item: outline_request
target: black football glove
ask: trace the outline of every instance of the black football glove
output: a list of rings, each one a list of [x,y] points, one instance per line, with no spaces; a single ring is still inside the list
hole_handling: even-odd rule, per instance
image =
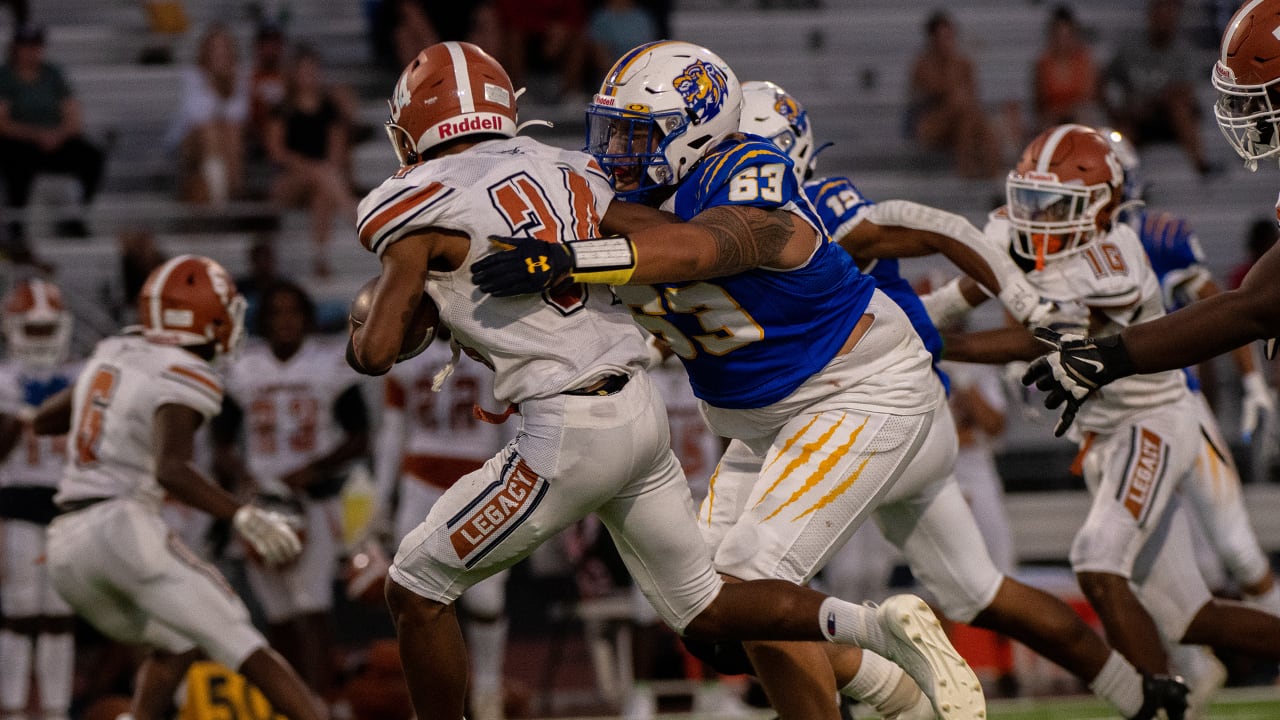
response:
[[[499,251],[481,258],[471,265],[472,280],[483,292],[500,297],[539,293],[557,285],[568,277],[572,269],[573,263],[567,246],[559,243],[551,243],[533,238],[490,236],[490,241]]]
[[[1166,720],[1184,720],[1187,714],[1189,689],[1184,680],[1180,676],[1160,675],[1148,675],[1143,673],[1143,704],[1139,711],[1131,720],[1153,720],[1158,717],[1159,710],[1164,710]]]
[[[1035,337],[1054,348],[1050,353],[1033,361],[1022,378],[1023,385],[1035,385],[1038,389],[1047,393],[1044,403],[1047,408],[1054,409],[1065,403],[1065,407],[1054,429],[1055,436],[1061,436],[1073,422],[1079,408],[1091,393],[1116,379],[1134,374],[1133,363],[1119,335],[1090,338],[1060,334],[1052,329],[1038,327],[1033,330]]]

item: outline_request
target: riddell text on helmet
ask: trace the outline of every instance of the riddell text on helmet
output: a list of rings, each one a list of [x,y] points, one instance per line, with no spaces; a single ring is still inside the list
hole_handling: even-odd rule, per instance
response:
[[[446,139],[452,136],[464,133],[487,130],[498,131],[502,129],[504,117],[494,114],[471,116],[455,122],[444,122],[437,126],[438,135],[442,139]]]

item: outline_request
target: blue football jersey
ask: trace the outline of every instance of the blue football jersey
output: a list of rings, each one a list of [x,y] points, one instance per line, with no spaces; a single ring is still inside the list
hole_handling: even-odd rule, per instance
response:
[[[930,319],[920,298],[907,280],[900,275],[898,259],[882,257],[863,270],[874,279],[877,287],[903,309],[932,357],[934,369],[949,393],[949,379],[937,364],[942,359],[943,343],[941,335]],[[842,177],[831,177],[806,182],[803,189],[818,213],[826,229],[834,240],[843,237],[858,221],[859,216],[875,204],[861,193],[849,178]]]
[[[1189,280],[1207,274],[1202,251],[1193,230],[1185,219],[1165,212],[1148,211],[1144,209],[1137,213],[1134,223],[1146,253],[1159,281],[1166,308],[1172,311],[1189,304],[1193,299],[1185,297],[1178,289]],[[1184,370],[1191,391],[1200,391],[1199,379],[1195,373],[1189,368]]]
[[[790,158],[766,140],[749,135],[746,140],[727,140],[703,158],[663,207],[687,220],[712,207],[731,205],[789,209],[808,221],[822,236],[822,242],[807,264],[791,270],[754,269],[727,277],[689,282],[616,287],[617,295],[632,308],[639,323],[668,342],[683,360],[695,395],[715,407],[740,409],[764,407],[787,396],[832,360],[864,313],[874,289],[874,281],[861,273],[848,254],[830,240],[796,180]]]

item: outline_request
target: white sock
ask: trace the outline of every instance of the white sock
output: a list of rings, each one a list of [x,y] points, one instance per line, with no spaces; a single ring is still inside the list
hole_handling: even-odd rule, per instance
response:
[[[492,622],[472,622],[467,625],[465,635],[472,668],[472,691],[494,692],[501,688],[508,624],[504,617]]]
[[[31,636],[15,633],[7,629],[0,631],[0,667],[4,668],[0,675],[0,712],[7,714],[25,711],[29,695],[33,647]]]
[[[823,634],[827,639],[840,644],[855,645],[882,655],[886,654],[887,638],[878,621],[875,609],[866,606],[853,604],[834,597],[827,597],[821,605],[818,620]]]
[[[923,695],[915,682],[895,663],[864,649],[859,671],[847,685],[839,690],[841,694],[868,704],[882,716],[893,717],[917,704]]]
[[[1113,650],[1106,663],[1089,685],[1091,691],[1114,706],[1125,717],[1132,717],[1142,708],[1143,700],[1142,677],[1130,662],[1117,652]]]
[[[1244,594],[1244,600],[1246,603],[1259,609],[1274,615],[1280,616],[1280,582],[1275,582],[1271,588],[1262,594],[1256,595]]]
[[[68,713],[71,701],[74,657],[74,636],[70,633],[43,633],[37,636],[36,647],[36,659],[41,707],[46,718],[64,716]]]

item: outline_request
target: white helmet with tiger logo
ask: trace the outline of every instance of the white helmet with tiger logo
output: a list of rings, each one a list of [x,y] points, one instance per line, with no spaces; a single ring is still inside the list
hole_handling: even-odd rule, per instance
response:
[[[742,84],[744,102],[739,126],[741,131],[768,138],[794,161],[793,169],[801,185],[811,172],[815,161],[814,137],[808,114],[804,107],[781,87],[770,81],[749,81]]]
[[[738,129],[743,100],[741,87],[735,73],[720,57],[705,48],[687,42],[659,41],[642,45],[623,55],[611,68],[587,109],[587,151],[593,155],[614,181],[618,196],[624,199],[642,198],[659,186],[674,186],[684,179],[705,154]]]

